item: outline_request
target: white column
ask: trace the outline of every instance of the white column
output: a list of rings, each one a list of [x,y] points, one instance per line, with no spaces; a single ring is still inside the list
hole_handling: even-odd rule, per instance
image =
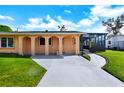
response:
[[[59,55],[62,55],[63,53],[63,37],[59,37]]]
[[[31,37],[31,55],[35,55],[35,37]]]
[[[49,37],[46,36],[45,39],[45,55],[49,55]]]

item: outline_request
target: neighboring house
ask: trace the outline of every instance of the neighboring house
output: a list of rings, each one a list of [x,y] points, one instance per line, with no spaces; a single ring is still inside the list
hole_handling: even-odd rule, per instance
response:
[[[124,35],[118,35],[114,36],[112,35],[108,35],[107,37],[106,44],[106,48],[111,49],[113,49],[124,50]]]
[[[122,27],[117,35],[113,35],[113,32],[108,33],[106,37],[106,48],[111,49],[124,50],[124,27]]]
[[[106,48],[105,47],[106,37],[107,33],[87,33],[83,35],[81,35],[81,51],[83,49],[87,49],[91,52],[101,51],[105,51]]]
[[[0,32],[0,53],[16,53],[22,55],[35,55],[39,54],[48,55],[55,54],[59,55],[66,54],[80,54],[80,35],[84,33],[76,31],[75,31],[24,31],[20,32]]]

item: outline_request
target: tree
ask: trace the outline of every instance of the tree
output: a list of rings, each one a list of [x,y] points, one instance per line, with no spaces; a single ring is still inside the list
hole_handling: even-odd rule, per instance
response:
[[[0,32],[12,32],[12,30],[9,26],[5,25],[0,25]]]
[[[66,31],[67,30],[65,26],[66,25],[61,25],[63,26],[58,26],[58,29],[60,29],[60,31]]]
[[[124,15],[121,15],[116,18],[110,18],[106,21],[102,21],[103,26],[106,26],[107,27],[106,31],[107,29],[107,32],[111,33],[112,31],[113,35],[116,35],[120,33],[120,29],[124,26]]]
[[[117,37],[116,35],[121,34],[120,30],[124,25],[124,15],[121,15],[116,18],[110,18],[106,21],[102,21],[104,27],[105,25],[107,27],[106,31],[107,29],[107,32],[111,33],[112,31],[112,35],[110,34],[108,34],[108,37],[113,36],[114,44],[113,43],[114,47],[112,48],[117,49],[118,44],[116,43]]]

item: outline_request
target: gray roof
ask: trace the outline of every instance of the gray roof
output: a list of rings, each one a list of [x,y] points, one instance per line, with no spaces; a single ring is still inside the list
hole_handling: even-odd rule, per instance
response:
[[[75,31],[47,31],[49,32],[43,31],[20,31],[17,33],[81,33],[83,32]]]
[[[43,31],[15,31],[11,32],[0,32],[0,34],[72,34],[70,33],[75,34],[83,34],[83,32],[77,31],[47,31],[49,32]]]
[[[101,32],[103,33],[99,32],[101,33],[96,32],[98,33],[86,33],[89,34],[108,34],[105,32]]]

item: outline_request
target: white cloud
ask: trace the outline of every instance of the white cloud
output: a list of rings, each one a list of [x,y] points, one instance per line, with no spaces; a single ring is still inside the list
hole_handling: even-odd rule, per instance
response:
[[[68,30],[77,30],[80,26],[77,24],[71,21],[62,19],[62,17],[60,16],[58,16],[57,19],[59,22],[58,26],[59,25],[65,25],[66,26]]]
[[[78,23],[83,25],[86,26],[90,26],[94,23],[89,19],[83,19]]]
[[[124,6],[120,6],[113,8],[110,6],[99,6],[101,5],[97,6],[99,5],[95,6],[92,8],[91,9],[91,15],[99,17],[116,17],[124,13]]]
[[[9,20],[14,21],[14,18],[10,17],[11,16],[6,16],[0,15],[0,19],[5,20]]]
[[[99,21],[100,18],[106,17],[107,18],[112,17],[116,17],[124,13],[124,6],[119,6],[112,8],[111,6],[103,5],[105,6],[101,5],[97,5],[90,9],[92,11],[89,13],[89,17],[85,19],[80,20],[79,23],[80,24],[82,24],[82,26],[86,26],[89,27],[96,23],[98,21]]]
[[[65,25],[68,31],[69,30],[74,30],[72,31],[77,30],[79,31],[82,30],[80,31],[84,30],[83,27],[91,26],[95,22],[100,19],[96,18],[98,17],[90,17],[90,19],[81,19],[79,22],[75,23],[71,21],[63,19],[61,16],[57,16],[56,19],[56,20],[50,17],[52,16],[48,15],[44,18],[29,18],[29,23],[22,25],[22,29],[26,29],[30,30],[28,29],[33,30],[47,30],[45,29],[52,30],[58,30],[58,25]],[[47,22],[43,21],[45,20],[49,21]]]
[[[120,30],[121,34],[124,35],[124,28],[123,26]]]
[[[72,13],[71,12],[70,10],[64,10],[64,12],[68,13]]]
[[[96,25],[98,26],[94,26],[90,28],[85,29],[84,32],[89,32],[92,33],[90,32],[95,33],[104,33],[106,31],[106,27],[105,27],[101,25]]]
[[[51,19],[50,15],[47,15],[46,19],[49,20]]]
[[[46,18],[48,22],[47,23],[43,21],[45,20],[42,18],[29,18],[29,23],[22,25],[23,30],[24,28],[27,29],[32,29],[32,30],[36,29],[43,30],[47,29],[50,30],[48,29],[52,30],[56,30],[58,23],[59,22],[57,22],[53,19],[49,16],[51,15],[47,15]]]
[[[30,22],[21,26],[23,30],[24,29],[37,30],[35,29],[40,30],[47,30],[45,29],[52,30],[58,30],[58,25],[65,25],[68,30],[78,30],[80,27],[81,26],[83,25],[80,25],[68,20],[64,20],[61,16],[57,16],[56,20],[50,17],[52,16],[48,15],[45,17],[45,19],[41,18],[29,18],[28,22],[29,21]],[[46,19],[48,21],[48,22],[43,21]]]
[[[105,27],[102,26],[102,22],[100,25],[100,20],[105,17],[105,18],[114,17],[115,17],[123,13],[124,13],[124,6],[118,6],[113,8],[110,6],[93,6],[95,7],[91,8],[91,12],[90,12],[88,17],[84,19],[82,19],[77,22],[75,22],[68,20],[63,19],[61,16],[57,16],[56,18],[53,18],[49,15],[48,15],[44,18],[40,17],[42,18],[29,18],[28,22],[29,20],[29,22],[23,25],[23,29],[38,30],[36,29],[41,30],[47,30],[45,29],[52,30],[58,30],[58,25],[65,25],[68,30],[74,30],[88,32],[105,32]],[[96,23],[99,22],[99,24]]]
[[[41,21],[42,23],[42,18],[29,18],[29,22],[32,24],[40,24]]]
[[[89,18],[80,20],[78,24],[82,25],[83,26],[90,26],[95,23],[95,22],[99,20],[99,18],[97,17],[91,17]]]

